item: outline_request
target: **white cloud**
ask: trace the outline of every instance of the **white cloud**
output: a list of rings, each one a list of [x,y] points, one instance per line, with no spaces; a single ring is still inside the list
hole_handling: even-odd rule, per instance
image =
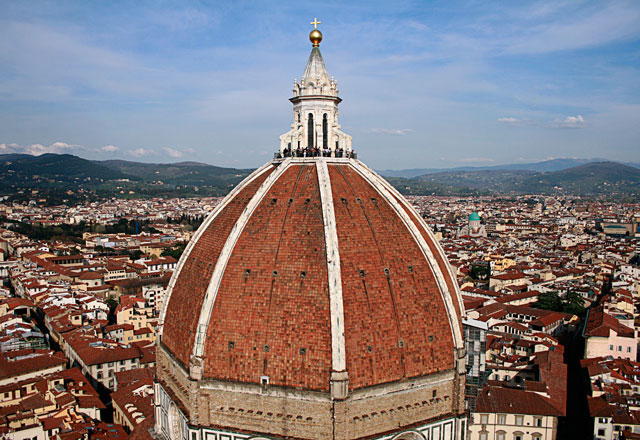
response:
[[[503,117],[497,119],[497,122],[510,125],[514,125],[522,122],[522,121],[516,118],[512,117]]]
[[[183,152],[172,148],[166,147],[163,148],[163,151],[171,157],[174,158],[180,158],[183,156]]]
[[[569,116],[562,120],[558,119],[552,122],[552,126],[556,128],[581,128],[585,127],[586,123],[584,119],[580,114],[576,116]]]
[[[101,151],[106,152],[115,152],[120,150],[120,148],[116,146],[112,145],[106,145],[101,148]]]
[[[368,130],[372,133],[388,135],[400,136],[404,136],[408,133],[414,131],[411,129],[395,129],[375,128]]]
[[[21,145],[13,143],[9,144],[0,144],[0,153],[5,154],[27,154],[36,156],[48,153],[60,154],[71,153],[73,150],[84,149],[82,146],[69,144],[62,142],[55,142],[47,146],[41,144]]]
[[[132,156],[137,157],[141,157],[146,156],[152,153],[152,151],[148,149],[140,148],[138,148],[133,150],[129,150],[127,153]]]

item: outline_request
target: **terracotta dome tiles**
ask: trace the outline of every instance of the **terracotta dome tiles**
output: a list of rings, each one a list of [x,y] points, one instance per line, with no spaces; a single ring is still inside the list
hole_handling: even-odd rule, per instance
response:
[[[207,334],[204,375],[227,380],[258,383],[261,376],[268,376],[270,384],[328,391],[331,363],[331,351],[326,257],[321,203],[315,165],[291,165],[271,188],[253,214],[236,244],[220,286]]]
[[[282,162],[261,196],[250,203],[271,171],[265,172],[241,188],[197,239],[177,278],[169,301],[162,342],[187,368],[193,348],[199,314],[219,256],[235,224],[237,240],[231,249],[215,293],[202,347],[203,377],[233,382],[260,383],[261,377],[268,376],[271,385],[329,392],[332,364],[332,326],[322,201],[316,160],[289,161]],[[380,187],[381,183],[361,167],[346,162],[328,164],[329,185],[333,202],[339,255],[344,321],[344,345],[350,390],[427,375],[454,368],[455,346],[446,306],[431,267],[416,237],[423,237],[436,260],[451,295],[456,296],[456,289],[444,258],[418,218],[404,202]],[[459,326],[460,309],[457,298],[453,298],[455,325]],[[238,222],[243,212],[246,223]]]
[[[382,195],[351,167],[332,165],[329,169],[331,179],[342,265],[342,272],[347,362],[350,389],[424,375],[453,367],[453,343],[444,305],[430,269],[420,249],[402,221]],[[430,329],[430,334],[425,334],[424,328]]]
[[[206,291],[218,257],[234,224],[259,187],[273,169],[268,169],[240,190],[224,209],[223,215],[216,216],[194,245],[183,265],[172,291],[168,306],[171,313],[169,317],[165,319],[162,338],[163,344],[185,365],[187,366],[193,345],[199,316],[198,312],[201,308]]]

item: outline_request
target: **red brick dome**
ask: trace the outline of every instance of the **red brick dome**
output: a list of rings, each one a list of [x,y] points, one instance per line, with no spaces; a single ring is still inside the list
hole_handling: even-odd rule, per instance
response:
[[[439,245],[419,215],[388,183],[356,159],[288,158],[271,162],[254,172],[229,195],[206,220],[187,247],[172,278],[161,320],[163,325],[161,345],[188,370],[196,365],[203,379],[257,384],[268,379],[270,385],[328,392],[337,372],[348,378],[348,390],[353,390],[454,369],[461,349],[461,300],[455,279]]]

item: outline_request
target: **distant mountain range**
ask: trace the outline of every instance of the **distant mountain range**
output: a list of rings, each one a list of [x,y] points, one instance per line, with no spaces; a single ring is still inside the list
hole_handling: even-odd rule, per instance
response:
[[[510,164],[493,166],[475,167],[471,166],[441,169],[430,168],[425,169],[381,170],[377,172],[384,176],[410,178],[416,177],[428,174],[433,174],[447,172],[472,171],[516,170],[532,171],[539,172],[549,172],[560,171],[589,163],[600,162],[609,162],[608,160],[599,158],[585,159],[563,158],[559,158],[550,160],[532,163],[516,164]],[[640,164],[634,163],[622,163],[636,168],[640,168]]]
[[[552,172],[540,172],[529,170],[495,170],[455,171],[427,174],[406,180],[412,181],[417,180],[456,187],[464,187],[479,191],[488,191],[492,193],[511,194],[548,194],[561,193],[587,195],[612,195],[616,194],[635,195],[640,195],[640,168],[630,166],[614,162],[593,162]]]
[[[154,164],[134,162],[121,160],[93,161],[66,154],[45,154],[38,156],[20,154],[0,155],[0,195],[9,195],[24,194],[17,199],[29,199],[29,191],[38,190],[39,197],[45,194],[56,202],[67,200],[78,202],[83,200],[114,196],[129,197],[147,196],[160,197],[175,197],[201,195],[218,196],[227,194],[232,188],[252,171],[247,169],[223,168],[195,162],[185,162],[170,164]]]
[[[153,182],[161,181],[166,184],[176,185],[215,186],[233,186],[249,174],[252,170],[219,167],[197,162],[182,162],[170,164],[158,164],[144,163],[120,160],[95,161],[93,162],[103,166],[144,181]]]
[[[93,161],[66,154],[46,154],[39,156],[13,154],[0,156],[0,195],[15,196],[20,193],[25,200],[37,190],[41,198],[45,193],[57,202],[82,194],[81,199],[104,197],[136,197],[140,196],[171,197],[202,195],[224,195],[250,173],[249,169],[224,168],[196,162],[183,162],[171,164],[153,164],[119,160]],[[381,172],[402,194],[439,195],[530,194],[554,194],[558,193],[613,196],[618,195],[640,197],[640,164],[624,164],[593,159],[556,159],[537,163],[505,165],[490,167],[467,167],[444,170],[419,169]]]

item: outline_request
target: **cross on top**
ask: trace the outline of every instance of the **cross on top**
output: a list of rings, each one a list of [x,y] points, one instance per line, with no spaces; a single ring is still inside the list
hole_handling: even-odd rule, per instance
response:
[[[322,23],[316,19],[318,18],[316,17],[314,17],[314,21],[309,23],[314,25],[314,29],[317,29],[317,25]]]

